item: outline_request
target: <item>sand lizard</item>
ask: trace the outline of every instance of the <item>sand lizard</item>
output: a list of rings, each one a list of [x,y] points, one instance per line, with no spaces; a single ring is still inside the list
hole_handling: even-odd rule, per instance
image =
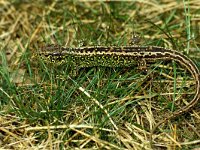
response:
[[[101,66],[110,67],[125,67],[125,66],[129,67],[134,65],[138,62],[142,60],[148,61],[163,60],[173,60],[179,63],[187,69],[191,74],[195,81],[195,85],[196,89],[193,99],[189,103],[188,105],[181,108],[171,114],[156,124],[151,131],[151,136],[155,131],[157,127],[168,120],[176,117],[192,108],[196,104],[200,98],[200,72],[198,68],[192,60],[186,56],[174,50],[166,49],[161,47],[147,46],[128,46],[118,47],[114,46],[110,47],[99,46],[93,47],[85,47],[73,48],[58,46],[48,46],[50,47],[45,47],[38,53],[43,57],[50,59],[48,60],[54,62],[59,62],[60,64],[65,63],[63,64],[69,63],[71,66],[80,68],[85,67]]]

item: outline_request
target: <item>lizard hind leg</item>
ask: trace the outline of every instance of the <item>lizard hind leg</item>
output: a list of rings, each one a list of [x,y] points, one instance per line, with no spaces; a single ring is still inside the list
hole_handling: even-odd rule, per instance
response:
[[[134,34],[134,32],[129,42],[129,44],[130,46],[139,45],[141,41],[141,36],[137,34]]]
[[[148,73],[148,69],[146,60],[145,59],[141,59],[138,63],[138,70],[139,70],[146,74]]]

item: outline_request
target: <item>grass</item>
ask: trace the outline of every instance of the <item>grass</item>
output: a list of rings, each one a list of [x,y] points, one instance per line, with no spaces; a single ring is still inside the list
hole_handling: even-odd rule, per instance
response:
[[[10,1],[2,0],[0,6],[2,15],[0,23],[0,52],[1,56],[0,79],[0,146],[3,149],[108,149],[152,149],[149,140],[149,132],[156,123],[170,113],[187,104],[194,94],[194,83],[187,71],[177,63],[166,61],[152,62],[148,64],[148,74],[137,69],[137,65],[130,68],[107,68],[101,67],[81,68],[75,77],[69,77],[70,71],[70,64],[63,66],[46,63],[35,55],[41,46],[49,44],[58,44],[76,47],[82,45],[88,46],[95,45],[115,46],[128,45],[131,41],[131,37],[136,34],[141,36],[141,45],[155,45],[187,52],[190,57],[198,64],[200,63],[199,56],[199,42],[198,26],[199,2],[194,0],[188,1],[156,1],[114,2],[49,1]],[[199,103],[193,110],[160,126],[158,130],[153,137],[154,148],[175,149],[192,149],[200,147]]]

